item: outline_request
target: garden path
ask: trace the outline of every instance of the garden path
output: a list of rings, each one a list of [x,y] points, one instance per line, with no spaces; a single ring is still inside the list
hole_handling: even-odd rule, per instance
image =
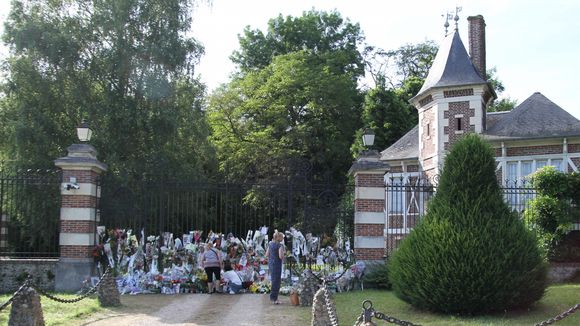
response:
[[[298,313],[299,308],[290,305],[288,297],[281,297],[282,305],[271,305],[267,295],[249,294],[232,295],[222,294],[207,295],[207,294],[159,295],[141,295],[133,296],[125,295],[121,297],[123,306],[89,317],[82,325],[98,326],[103,325],[202,325],[237,325],[244,326],[265,325],[280,326],[309,324],[309,320],[304,320],[305,313]]]

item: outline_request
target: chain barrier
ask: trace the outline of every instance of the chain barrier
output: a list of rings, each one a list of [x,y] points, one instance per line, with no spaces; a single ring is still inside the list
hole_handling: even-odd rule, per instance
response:
[[[580,304],[576,304],[576,305],[556,316],[552,318],[537,324],[534,326],[545,326],[550,325],[563,319],[571,315],[577,311],[580,310]]]
[[[110,268],[107,268],[96,284],[92,287],[85,293],[76,298],[72,299],[67,299],[59,298],[48,293],[33,283],[30,275],[29,277],[11,297],[8,301],[0,306],[0,311],[1,311],[13,302],[13,301],[24,289],[28,288],[32,288],[42,295],[54,301],[62,303],[75,303],[80,301],[91,295],[97,291],[102,281],[110,271]]]
[[[377,325],[372,322],[372,318],[374,318],[398,325],[405,326],[421,326],[418,324],[414,324],[408,321],[401,320],[385,314],[374,310],[372,302],[369,300],[365,300],[362,305],[363,311],[356,321],[355,325]]]
[[[338,326],[338,322],[337,317],[334,310],[332,308],[332,304],[330,299],[330,295],[327,287],[326,286],[326,281],[323,281],[323,290],[325,302],[326,309],[331,323],[331,326]]]
[[[31,285],[36,291],[50,299],[57,302],[64,303],[75,303],[80,301],[84,299],[97,291],[102,281],[106,276],[109,272],[110,270],[111,269],[107,268],[96,284],[84,294],[83,294],[76,298],[72,299],[65,299],[59,298],[48,293],[40,288],[34,284]]]
[[[25,289],[29,287],[29,279],[27,279],[19,288],[5,303],[0,306],[0,311],[1,311],[10,305],[17,296]]]

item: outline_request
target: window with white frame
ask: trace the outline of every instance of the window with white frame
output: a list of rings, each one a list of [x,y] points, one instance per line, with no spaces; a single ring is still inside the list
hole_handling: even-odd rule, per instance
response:
[[[532,195],[524,190],[526,182],[526,177],[541,168],[547,166],[553,166],[560,171],[564,171],[563,159],[547,159],[543,158],[541,159],[516,160],[506,162],[506,167],[504,185],[506,188],[504,193],[507,203],[514,209],[520,211],[524,209],[527,201],[532,198]]]
[[[565,167],[562,159],[558,158],[559,159],[546,159],[524,160],[520,160],[510,161],[506,162],[505,180],[510,183],[519,182],[523,180],[528,176],[537,170],[543,167],[548,166],[554,166],[558,170],[563,172],[565,171]]]
[[[402,173],[391,173],[386,181],[388,186],[389,191],[387,194],[387,210],[389,214],[402,214],[405,210],[405,185],[408,181],[408,178]]]

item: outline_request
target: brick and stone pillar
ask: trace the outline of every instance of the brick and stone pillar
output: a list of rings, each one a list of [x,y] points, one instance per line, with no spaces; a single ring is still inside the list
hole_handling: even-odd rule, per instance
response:
[[[95,237],[96,231],[96,224],[100,221],[97,212],[97,199],[100,195],[96,180],[100,174],[107,170],[107,166],[96,158],[97,152],[93,146],[86,144],[73,144],[68,149],[68,156],[55,160],[55,165],[62,169],[63,179],[61,189],[60,237],[59,235],[60,257],[56,270],[55,289],[59,291],[74,291],[80,289],[83,281],[93,273],[94,266],[92,251],[96,243]]]
[[[385,251],[385,237],[384,237],[386,217],[385,212],[385,192],[384,175],[388,170],[388,165],[379,160],[379,153],[375,151],[369,151],[362,154],[353,165],[350,170],[354,177],[355,185],[354,247],[356,259],[364,261],[375,261],[384,259]]]

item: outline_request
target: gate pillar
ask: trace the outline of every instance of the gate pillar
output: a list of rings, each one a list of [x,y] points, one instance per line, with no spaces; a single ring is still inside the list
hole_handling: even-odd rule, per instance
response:
[[[96,158],[97,152],[94,147],[88,144],[73,144],[67,148],[68,155],[55,160],[55,165],[62,169],[60,228],[59,242],[60,256],[56,270],[55,291],[75,291],[81,289],[83,281],[93,274],[94,268],[94,262],[92,256],[92,251],[96,243],[96,226],[99,221],[99,216],[97,212],[97,200],[100,196],[97,179],[100,174],[107,170],[107,166]]]
[[[384,234],[386,218],[385,211],[385,189],[384,176],[389,170],[389,165],[380,161],[380,154],[376,151],[372,150],[363,152],[357,159],[351,167],[349,172],[354,176],[355,184],[355,199],[354,204],[355,208],[354,225],[354,249],[357,260],[370,261],[384,260],[385,250],[385,241]]]

